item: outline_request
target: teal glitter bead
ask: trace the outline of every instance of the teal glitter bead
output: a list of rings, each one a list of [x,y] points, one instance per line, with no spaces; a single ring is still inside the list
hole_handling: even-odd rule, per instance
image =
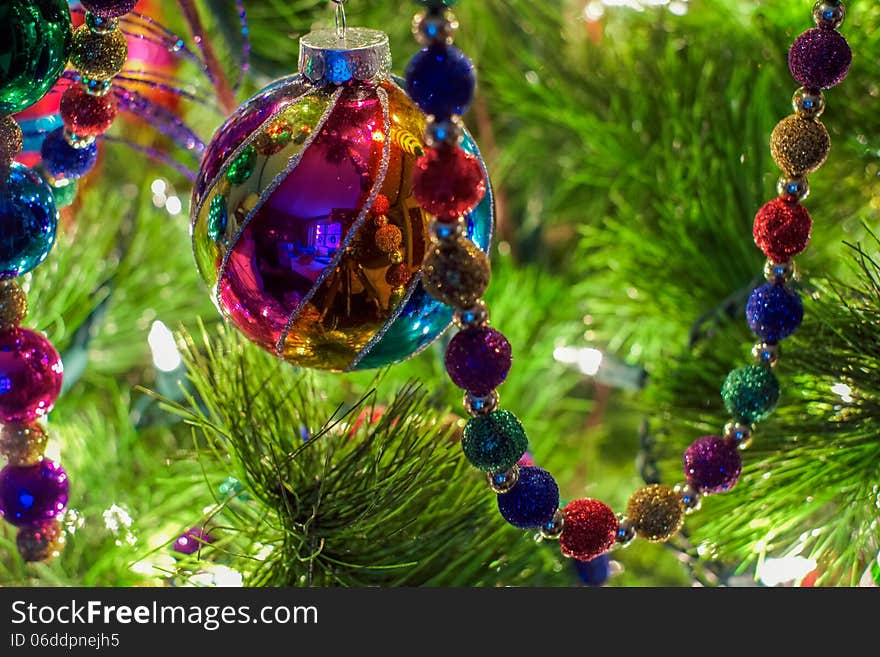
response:
[[[481,415],[471,418],[466,424],[462,439],[462,448],[467,459],[475,467],[486,472],[494,472],[505,471],[515,465],[525,452],[528,446],[528,441],[524,428],[514,414],[505,410],[499,410],[487,415]]]
[[[0,115],[12,114],[23,110],[40,100],[55,84],[66,66],[71,35],[70,9],[67,0],[3,0],[0,4]]]
[[[78,187],[76,180],[63,180],[51,186],[57,209],[61,209],[72,205],[76,198]]]
[[[760,365],[751,365],[730,372],[722,387],[721,394],[728,411],[737,422],[744,424],[752,424],[766,417],[775,409],[780,397],[780,384],[771,370]]]
[[[211,240],[218,241],[225,235],[228,220],[226,199],[221,195],[217,195],[212,200],[209,208],[208,227],[208,235]]]

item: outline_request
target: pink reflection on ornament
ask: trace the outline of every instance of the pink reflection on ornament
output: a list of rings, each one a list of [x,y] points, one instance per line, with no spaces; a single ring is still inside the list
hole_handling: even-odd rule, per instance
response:
[[[0,332],[0,423],[27,423],[50,412],[61,390],[63,374],[63,366],[59,355],[49,340],[39,333],[23,328],[18,328]]]
[[[385,137],[382,106],[374,88],[358,86],[346,90],[298,164],[271,195],[250,222],[232,251],[218,289],[219,302],[228,316],[254,341],[271,350],[280,338],[290,317],[314,287],[336,255],[357,219],[377,179]]]

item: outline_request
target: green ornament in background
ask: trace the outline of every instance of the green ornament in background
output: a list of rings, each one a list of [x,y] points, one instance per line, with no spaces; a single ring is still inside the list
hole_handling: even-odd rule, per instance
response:
[[[56,83],[66,66],[71,35],[71,21],[68,0],[1,0],[0,5],[0,115],[13,114],[23,110],[40,100]]]

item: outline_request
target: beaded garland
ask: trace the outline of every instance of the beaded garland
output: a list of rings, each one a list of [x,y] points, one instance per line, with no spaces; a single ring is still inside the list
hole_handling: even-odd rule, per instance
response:
[[[36,46],[56,59],[41,73],[23,69],[7,76],[0,97],[17,101],[0,107],[4,111],[19,111],[36,102],[56,83],[68,59],[81,70],[81,84],[68,87],[61,98],[60,111],[64,125],[47,135],[41,148],[43,176],[14,161],[23,148],[22,130],[11,116],[0,116],[0,368],[4,373],[4,393],[0,399],[0,452],[9,462],[0,472],[0,517],[18,528],[16,547],[25,561],[43,561],[59,555],[66,538],[59,520],[67,505],[70,487],[63,467],[44,456],[48,436],[40,421],[51,411],[61,391],[64,364],[50,341],[41,333],[21,327],[27,313],[27,296],[16,279],[30,272],[45,260],[54,244],[61,198],[59,192],[76,189],[72,183],[90,171],[98,158],[95,138],[110,128],[117,113],[116,97],[111,93],[113,79],[121,70],[127,56],[127,42],[118,27],[118,18],[132,10],[136,0],[83,0],[87,20],[72,36],[70,14],[65,2],[62,11],[47,12],[48,0],[14,0],[12,33],[27,34],[26,25],[14,23],[16,18],[26,21],[39,8],[47,22],[39,44],[23,43],[10,61],[28,64]]]
[[[813,225],[809,212],[800,204],[810,190],[805,176],[822,166],[831,147],[828,132],[819,120],[825,106],[824,90],[839,84],[846,76],[853,56],[844,37],[837,31],[846,15],[842,2],[821,0],[812,8],[815,26],[797,38],[789,53],[789,68],[801,86],[792,97],[795,113],[779,122],[770,139],[772,156],[783,173],[778,184],[778,197],[759,209],[754,224],[754,242],[768,258],[764,273],[767,283],[754,290],[746,306],[746,320],[759,341],[752,350],[756,363],[731,371],[722,385],[722,399],[732,418],[721,436],[701,436],[683,452],[685,481],[673,487],[657,484],[644,485],[631,496],[624,515],[616,516],[606,504],[594,499],[577,499],[559,509],[559,489],[551,474],[537,467],[517,465],[529,446],[524,428],[511,412],[499,409],[498,387],[505,379],[511,365],[511,346],[502,334],[489,326],[489,312],[481,299],[489,283],[489,260],[464,237],[462,216],[478,203],[486,191],[459,143],[462,131],[457,117],[468,107],[474,91],[475,77],[468,58],[452,45],[457,24],[448,0],[418,0],[427,10],[415,17],[412,30],[423,48],[413,59],[406,72],[407,91],[422,110],[433,117],[427,128],[428,149],[415,171],[413,182],[419,204],[436,217],[431,233],[434,241],[423,266],[425,288],[437,299],[454,307],[458,332],[446,351],[446,366],[451,380],[465,391],[464,404],[470,416],[461,442],[466,459],[485,473],[504,519],[520,529],[540,528],[540,538],[559,539],[562,555],[593,564],[616,545],[625,546],[636,537],[651,541],[667,541],[681,529],[686,514],[700,509],[701,496],[729,491],[735,486],[743,468],[740,452],[750,446],[754,425],[773,411],[780,398],[780,385],[772,370],[779,358],[779,344],[801,325],[804,304],[793,287],[796,269],[791,258],[806,250]]]

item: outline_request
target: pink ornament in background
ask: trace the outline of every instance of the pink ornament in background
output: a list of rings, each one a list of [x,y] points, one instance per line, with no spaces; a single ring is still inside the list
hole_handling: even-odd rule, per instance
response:
[[[28,423],[50,412],[61,390],[63,374],[63,366],[59,355],[49,340],[41,334],[24,328],[18,328],[0,332],[0,423]]]

